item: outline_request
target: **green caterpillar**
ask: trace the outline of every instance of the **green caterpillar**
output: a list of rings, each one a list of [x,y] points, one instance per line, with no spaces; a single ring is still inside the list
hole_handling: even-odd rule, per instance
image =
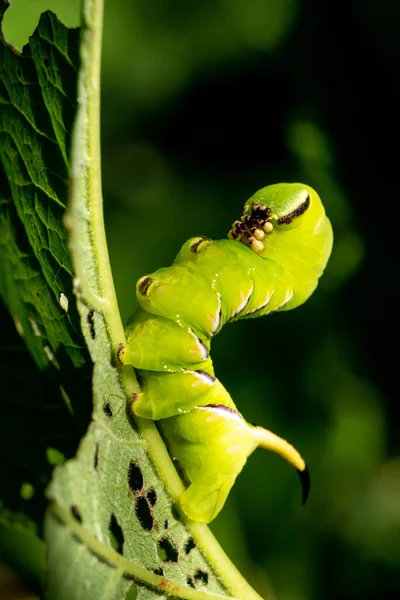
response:
[[[242,218],[234,223],[227,240],[212,241],[201,237],[190,239],[184,244],[172,265],[139,279],[137,283],[137,299],[140,307],[126,327],[127,345],[120,349],[120,362],[132,365],[137,369],[142,392],[135,397],[132,408],[135,415],[157,421],[172,458],[177,461],[189,485],[181,498],[181,508],[190,519],[203,522],[211,522],[222,508],[233,484],[250,454],[259,446],[275,452],[288,460],[299,472],[303,486],[303,502],[307,498],[309,486],[308,470],[300,454],[286,441],[269,431],[246,422],[236,408],[231,396],[215,376],[210,355],[210,341],[227,322],[245,318],[255,318],[272,312],[292,309],[306,301],[315,289],[331,252],[333,238],[331,226],[319,197],[312,188],[301,184],[276,184],[261,189],[246,202]]]

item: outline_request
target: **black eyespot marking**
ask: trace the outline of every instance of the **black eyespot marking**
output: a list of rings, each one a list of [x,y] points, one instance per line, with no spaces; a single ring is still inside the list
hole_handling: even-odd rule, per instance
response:
[[[138,285],[138,289],[139,293],[143,296],[146,296],[147,294],[148,289],[150,286],[155,280],[155,279],[149,276],[146,276],[139,280]]]
[[[161,576],[164,576],[164,573],[162,568],[157,568],[152,570],[154,574]]]
[[[278,224],[289,224],[292,222],[293,218],[297,217],[303,214],[308,208],[310,204],[310,196],[308,195],[305,201],[301,204],[293,211],[287,215],[286,215],[282,217],[278,220]]]
[[[150,506],[147,500],[144,496],[140,496],[136,498],[135,508],[135,512],[138,519],[142,527],[147,531],[152,531],[154,524],[154,520],[151,511]]]
[[[191,537],[186,541],[184,549],[187,556],[194,548],[196,548],[196,544],[193,538]]]
[[[138,492],[143,489],[144,481],[142,473],[140,468],[138,464],[131,462],[129,467],[128,474],[128,482],[130,490],[134,492]]]
[[[158,552],[160,559],[164,562],[174,562],[174,563],[178,562],[179,554],[178,550],[169,538],[164,538],[158,541]]]
[[[87,321],[89,328],[89,332],[92,339],[94,340],[96,336],[96,334],[94,322],[94,309],[92,309],[88,312],[87,317]]]
[[[115,551],[122,554],[122,552],[124,541],[124,537],[123,532],[114,514],[111,514],[109,525],[109,531],[111,544]]]
[[[107,418],[108,417],[109,419],[113,419],[114,415],[112,409],[110,405],[110,403],[106,403],[103,407],[103,411]]]
[[[169,527],[169,521],[166,519],[164,522],[164,528],[166,531]]]
[[[151,506],[153,506],[155,505],[157,500],[157,496],[156,492],[152,487],[147,493],[147,498]]]
[[[192,253],[197,253],[198,250],[201,245],[206,239],[202,237],[200,237],[195,240],[194,240],[190,246],[190,249]]]
[[[204,585],[208,585],[208,583],[209,577],[207,572],[203,571],[200,569],[199,569],[195,572],[194,577],[196,583]]]
[[[77,505],[72,505],[70,509],[71,511],[72,516],[80,523],[82,523],[82,519],[79,508]]]

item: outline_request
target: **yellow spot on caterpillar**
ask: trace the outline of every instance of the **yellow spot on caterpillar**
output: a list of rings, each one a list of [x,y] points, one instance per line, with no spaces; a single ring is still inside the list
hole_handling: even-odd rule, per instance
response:
[[[205,385],[203,380],[199,378],[194,381],[191,386],[193,388],[197,388]]]

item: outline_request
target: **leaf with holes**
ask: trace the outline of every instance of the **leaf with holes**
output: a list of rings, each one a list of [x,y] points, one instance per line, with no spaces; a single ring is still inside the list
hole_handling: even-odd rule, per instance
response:
[[[72,439],[77,440],[77,424],[90,395],[85,377],[89,351],[93,366],[93,411],[91,421],[74,457],[57,466],[47,493],[50,502],[45,521],[45,540],[47,545],[46,596],[49,600],[105,598],[151,600],[169,597],[197,600],[228,598],[259,599],[224,554],[205,525],[189,521],[177,508],[184,488],[153,422],[132,417],[131,397],[138,389],[133,368],[120,366],[116,359],[118,345],[125,341],[109,265],[102,212],[99,135],[99,95],[102,0],[84,0],[80,52],[77,32],[66,29],[51,13],[45,13],[23,54],[19,56],[1,41],[1,93],[4,110],[0,119],[2,164],[6,175],[2,185],[0,228],[3,240],[0,273],[1,293],[37,366],[49,376],[45,383],[33,377],[21,387],[25,409],[31,408],[31,419],[23,430],[20,424],[18,432],[27,435],[36,426],[43,437],[73,431]],[[21,468],[35,456],[36,446],[22,436],[17,453]],[[44,444],[40,452],[48,467],[64,461],[59,448]],[[67,218],[73,267],[69,257],[63,219],[69,178],[71,197]],[[41,417],[49,402],[53,412],[54,424]],[[40,476],[43,487],[48,478],[35,463],[30,469]],[[33,495],[29,483],[21,487],[25,500]],[[1,16],[8,4],[0,0]],[[72,294],[73,280],[77,302]],[[11,445],[12,430],[7,439]]]

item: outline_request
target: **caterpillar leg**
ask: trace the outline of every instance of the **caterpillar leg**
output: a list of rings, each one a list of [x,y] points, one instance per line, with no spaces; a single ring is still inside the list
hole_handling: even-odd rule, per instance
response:
[[[181,507],[183,511],[190,519],[200,522],[208,523],[214,520],[224,505],[237,476],[214,478],[208,476],[201,478],[190,484],[182,496],[180,502]]]

